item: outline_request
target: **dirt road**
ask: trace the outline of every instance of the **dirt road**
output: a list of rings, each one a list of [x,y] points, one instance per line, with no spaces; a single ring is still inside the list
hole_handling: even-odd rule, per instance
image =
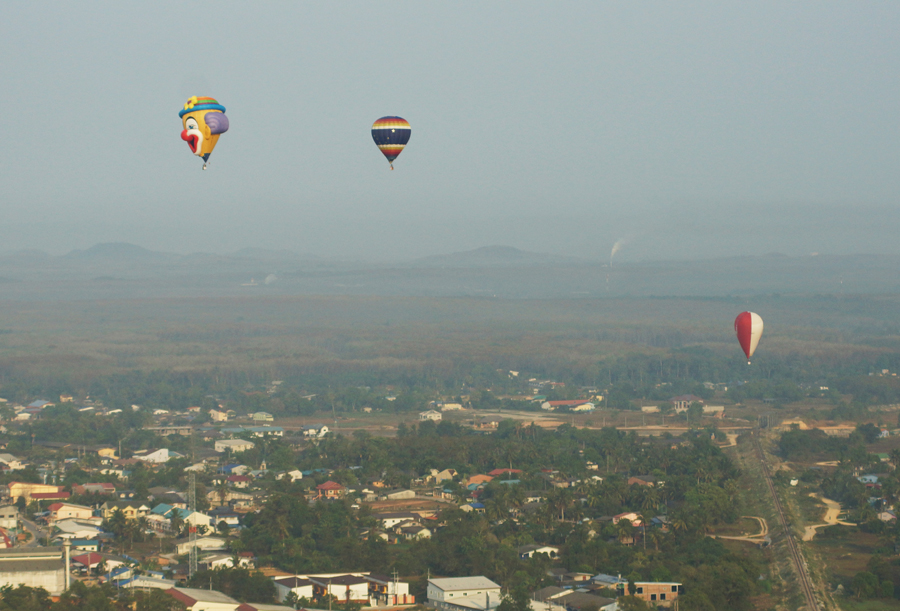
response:
[[[838,520],[841,510],[840,504],[833,500],[822,497],[815,493],[810,493],[810,497],[816,498],[826,504],[827,508],[823,518],[824,523],[806,527],[802,539],[804,541],[811,541],[814,537],[818,528],[836,524],[852,526],[856,526],[856,524]]]

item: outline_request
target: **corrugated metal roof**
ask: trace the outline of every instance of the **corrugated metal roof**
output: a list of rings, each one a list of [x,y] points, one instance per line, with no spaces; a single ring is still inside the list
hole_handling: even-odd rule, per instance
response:
[[[449,591],[479,589],[499,589],[500,585],[483,576],[473,576],[471,577],[449,578],[442,578],[430,579],[429,583],[444,591]]]

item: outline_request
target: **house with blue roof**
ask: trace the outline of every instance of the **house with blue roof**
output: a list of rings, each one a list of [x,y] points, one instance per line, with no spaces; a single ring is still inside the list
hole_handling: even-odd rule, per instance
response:
[[[224,466],[219,469],[219,473],[226,475],[241,475],[245,474],[250,470],[249,467],[239,464],[233,463]]]
[[[167,518],[171,518],[174,507],[172,505],[161,503],[151,509],[151,513],[162,516]],[[183,512],[182,515],[183,518]]]
[[[71,544],[72,550],[95,552],[99,552],[100,541],[94,539],[72,539]]]

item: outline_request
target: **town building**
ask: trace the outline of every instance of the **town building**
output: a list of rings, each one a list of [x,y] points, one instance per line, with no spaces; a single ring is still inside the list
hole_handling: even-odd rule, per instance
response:
[[[369,583],[364,577],[354,574],[345,575],[309,576],[310,580],[313,584],[314,595],[319,598],[328,595],[334,596],[341,604],[358,603],[368,605],[369,601]]]
[[[62,493],[67,495],[62,498],[68,498],[68,493],[64,493],[63,488],[59,486],[35,483],[21,482],[11,482],[7,485],[9,492],[9,497],[14,500],[22,497],[28,503],[32,501],[35,494],[42,494],[40,495],[53,494],[58,495]]]
[[[305,598],[312,601],[314,597],[313,582],[306,578],[294,577],[283,577],[274,579],[274,583],[276,588],[276,597],[279,602],[284,602],[286,598],[290,593],[294,593],[298,599]]]
[[[64,552],[61,548],[36,548],[16,548],[4,550],[0,550],[0,586],[16,586],[23,585],[34,588],[43,588],[52,595],[58,595],[65,590],[66,570]]]
[[[90,507],[67,503],[53,503],[48,508],[49,513],[48,522],[52,524],[58,521],[69,519],[90,519],[93,515],[93,509]]]
[[[229,439],[225,440],[217,440],[214,444],[214,450],[217,452],[243,452],[251,449],[256,446],[253,442],[240,439]]]
[[[5,505],[0,507],[0,528],[7,530],[12,530],[17,529],[18,523],[18,508],[14,505]]]
[[[651,606],[671,606],[672,601],[676,601],[682,590],[682,584],[679,582],[635,582],[635,596],[646,602],[651,603]],[[617,590],[620,596],[627,593],[627,583],[618,583]]]
[[[315,424],[303,426],[302,430],[304,436],[312,438],[321,438],[325,436],[329,431],[328,426],[321,424]]]
[[[426,592],[429,606],[448,611],[488,611],[495,608],[500,604],[502,597],[500,585],[483,576],[447,578],[437,578],[428,580]]]
[[[560,551],[558,547],[537,545],[532,544],[519,547],[517,551],[520,558],[531,558],[536,554],[545,554],[551,558],[557,558]]]
[[[317,498],[334,499],[343,497],[346,493],[346,488],[340,484],[329,480],[324,483],[317,486]]]
[[[236,611],[241,603],[219,591],[191,588],[173,587],[165,592],[170,596],[185,606],[188,611]]]

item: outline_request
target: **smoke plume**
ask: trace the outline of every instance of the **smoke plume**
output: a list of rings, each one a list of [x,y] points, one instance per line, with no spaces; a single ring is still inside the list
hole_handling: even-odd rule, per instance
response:
[[[624,237],[615,242],[612,248],[610,256],[610,261],[609,265],[612,266],[613,257],[626,245],[627,241]]]

